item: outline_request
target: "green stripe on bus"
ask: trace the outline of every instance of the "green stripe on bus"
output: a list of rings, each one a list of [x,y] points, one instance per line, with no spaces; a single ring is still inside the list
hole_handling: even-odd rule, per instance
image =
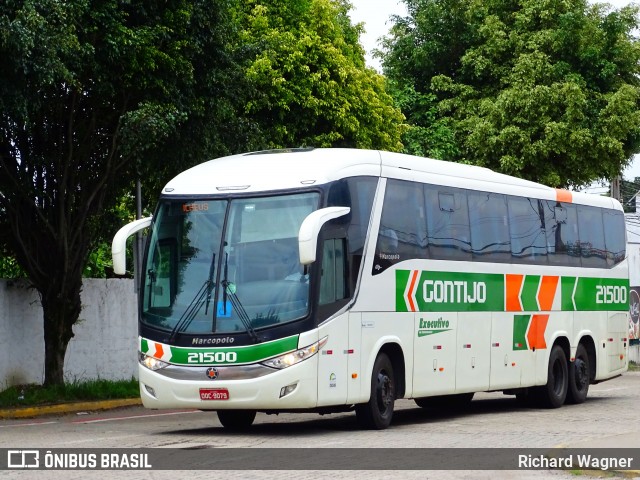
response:
[[[566,277],[562,276],[561,279],[561,307],[562,311],[571,311],[575,310],[573,302],[573,292],[575,287],[576,281],[576,277]]]
[[[629,279],[589,278],[582,277],[577,279],[577,286],[572,301],[577,311],[625,311],[629,309],[628,302]]]
[[[407,307],[406,300],[404,294],[409,282],[410,275],[411,271],[405,270],[396,270],[396,311],[401,312],[405,312],[410,310]]]
[[[457,312],[489,311],[500,312],[505,311],[505,276],[501,274],[396,270],[396,288],[395,295],[396,311],[401,312],[417,311],[424,312]],[[554,295],[560,294],[560,311],[628,311],[629,280],[622,278],[607,278],[562,276],[560,280],[560,289]],[[520,298],[523,311],[536,312],[540,310],[537,299],[541,279],[541,275],[525,275]]]
[[[298,335],[295,335],[281,339],[254,345],[231,347],[226,346],[222,347],[207,348],[181,347],[171,346],[171,363],[183,365],[212,364],[220,365],[227,364],[244,364],[255,363],[289,352],[296,350],[298,347]],[[213,357],[214,361],[210,361]]]
[[[531,315],[514,315],[513,342],[513,350],[527,350],[528,346],[526,336],[529,325],[531,319]]]
[[[539,310],[537,298],[537,295],[540,283],[540,276],[536,275],[526,275],[524,281],[521,296],[523,311],[537,311]]]

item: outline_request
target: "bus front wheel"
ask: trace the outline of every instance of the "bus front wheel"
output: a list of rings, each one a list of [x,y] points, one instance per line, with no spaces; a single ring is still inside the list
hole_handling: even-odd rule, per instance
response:
[[[219,421],[226,429],[233,430],[244,430],[251,426],[256,416],[256,412],[249,410],[218,410],[217,413]]]
[[[547,408],[558,408],[564,404],[569,386],[569,377],[567,359],[563,349],[560,345],[555,345],[552,349],[550,354],[548,368],[548,379],[546,384],[535,388],[534,392],[536,403],[541,406]]]
[[[396,392],[395,379],[392,364],[388,356],[384,353],[380,353],[376,359],[372,372],[371,387],[371,392],[369,401],[365,404],[356,405],[356,417],[358,422],[363,428],[380,430],[387,428],[390,424],[392,419]]]

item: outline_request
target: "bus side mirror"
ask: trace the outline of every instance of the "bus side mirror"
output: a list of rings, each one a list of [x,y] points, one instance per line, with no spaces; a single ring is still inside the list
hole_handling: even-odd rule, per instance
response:
[[[299,249],[299,257],[301,265],[308,265],[312,263],[316,260],[316,254],[318,235],[323,225],[330,220],[346,215],[350,212],[350,207],[328,207],[313,212],[306,217],[302,223],[300,228],[298,237]]]
[[[135,233],[149,226],[152,221],[152,217],[141,218],[126,225],[119,230],[114,237],[112,243],[112,256],[114,273],[118,275],[124,275],[126,272],[126,242],[128,238]]]

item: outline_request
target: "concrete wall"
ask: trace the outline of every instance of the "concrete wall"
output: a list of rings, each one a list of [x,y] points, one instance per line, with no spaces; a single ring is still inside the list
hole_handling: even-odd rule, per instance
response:
[[[82,310],[79,323],[74,326],[75,337],[70,341],[65,360],[65,376],[68,381],[100,378],[113,380],[137,377],[137,306],[132,279],[85,279],[81,296]],[[29,383],[42,383],[44,376],[44,347],[42,309],[38,293],[23,281],[0,280],[0,389],[11,385]]]

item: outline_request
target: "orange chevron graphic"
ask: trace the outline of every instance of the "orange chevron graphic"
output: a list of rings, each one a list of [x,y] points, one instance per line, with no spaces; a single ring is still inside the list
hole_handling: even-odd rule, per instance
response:
[[[536,348],[537,349],[546,349],[547,347],[544,337],[549,317],[549,315],[532,315],[532,317],[527,336],[528,345],[530,349]]]
[[[161,344],[159,343],[155,343],[155,350],[154,357],[161,359],[164,354],[163,348]]]
[[[506,285],[506,311],[522,311],[522,307],[520,299],[520,294],[525,275],[507,274],[505,275]]]
[[[411,278],[408,293],[406,298],[408,302],[409,310],[414,312],[418,310],[416,306],[414,297],[415,293],[416,283],[419,277],[419,271],[413,270]]]
[[[538,301],[539,307],[541,311],[551,311],[559,279],[559,276],[543,276],[541,282],[539,289],[538,296]]]

